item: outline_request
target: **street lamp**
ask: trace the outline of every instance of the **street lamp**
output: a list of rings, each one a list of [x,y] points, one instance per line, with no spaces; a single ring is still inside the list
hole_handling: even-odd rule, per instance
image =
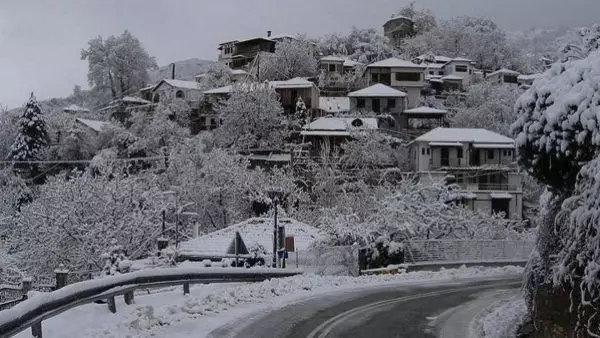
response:
[[[273,240],[273,248],[272,267],[277,269],[277,262],[278,240],[278,207],[279,201],[285,198],[285,193],[279,188],[272,188],[267,190],[267,194],[271,201],[274,208],[274,217]]]
[[[170,195],[174,196],[175,202],[175,211],[176,216],[175,233],[175,248],[178,249],[179,239],[179,235],[180,215],[185,216],[195,216],[195,217],[199,216],[196,212],[183,212],[184,209],[190,206],[195,204],[194,202],[190,202],[185,204],[180,207],[178,203],[179,197],[179,191],[175,190],[170,190],[168,191],[164,191],[156,195],[158,196],[161,195],[165,196],[166,195]],[[162,211],[163,219],[162,232],[164,237],[165,225],[165,210]]]

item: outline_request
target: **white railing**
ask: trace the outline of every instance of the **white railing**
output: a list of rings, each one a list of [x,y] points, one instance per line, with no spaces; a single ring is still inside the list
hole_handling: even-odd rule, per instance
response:
[[[415,240],[409,242],[406,251],[405,263],[434,262],[490,262],[527,261],[534,247],[534,241],[513,241],[483,240]]]

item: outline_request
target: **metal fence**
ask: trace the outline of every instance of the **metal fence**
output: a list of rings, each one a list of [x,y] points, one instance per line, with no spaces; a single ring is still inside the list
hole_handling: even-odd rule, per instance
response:
[[[464,261],[477,262],[516,261],[527,261],[534,247],[534,241],[509,241],[487,240],[415,240],[407,243],[405,259],[407,263],[430,262],[460,262]]]

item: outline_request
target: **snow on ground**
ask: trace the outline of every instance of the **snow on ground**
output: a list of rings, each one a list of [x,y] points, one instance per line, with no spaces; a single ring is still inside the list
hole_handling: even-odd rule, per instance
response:
[[[520,325],[523,323],[527,316],[527,310],[525,302],[521,295],[513,297],[496,302],[474,319],[470,326],[470,334],[471,338],[506,338],[515,337]]]
[[[117,314],[109,313],[106,304],[90,304],[75,308],[43,322],[44,337],[101,337],[105,338],[128,337],[132,338],[151,337],[202,337],[219,327],[259,313],[278,308],[309,298],[381,285],[441,283],[521,274],[523,269],[519,267],[485,268],[464,268],[443,270],[439,272],[414,272],[405,274],[355,277],[343,276],[321,276],[310,274],[250,284],[222,284],[200,285],[192,287],[190,295],[184,296],[181,287],[165,289],[160,292],[147,295],[136,294],[135,304],[127,307],[121,298],[117,302]],[[31,336],[29,330],[16,336],[22,338]]]

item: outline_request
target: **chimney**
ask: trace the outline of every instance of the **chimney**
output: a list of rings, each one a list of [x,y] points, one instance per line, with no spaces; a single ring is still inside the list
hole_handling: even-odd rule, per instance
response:
[[[267,36],[269,39],[272,35],[272,32],[273,31],[269,30],[267,32]]]
[[[175,79],[175,63],[170,64],[172,65],[172,70],[171,79]]]

